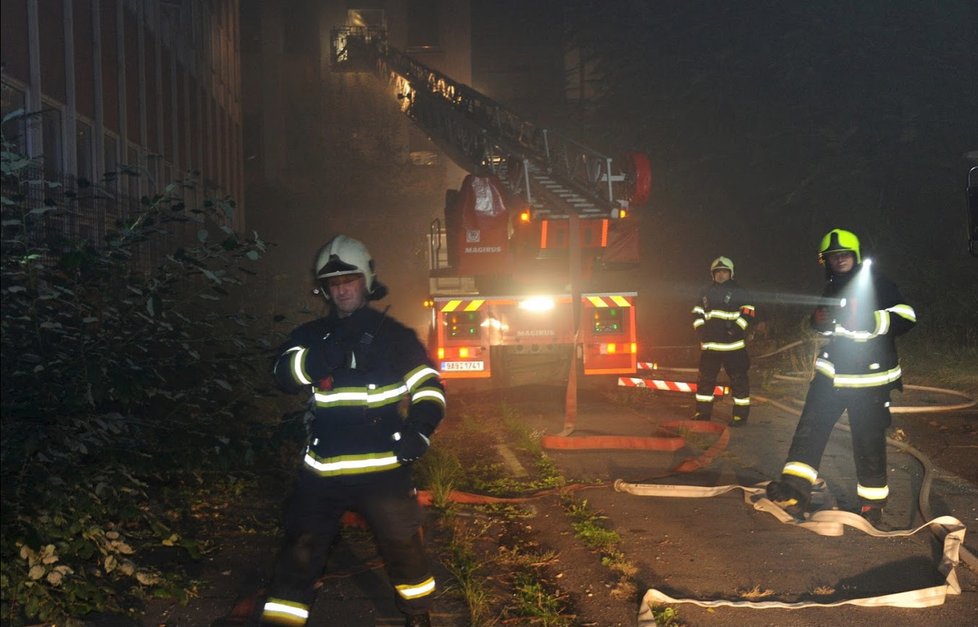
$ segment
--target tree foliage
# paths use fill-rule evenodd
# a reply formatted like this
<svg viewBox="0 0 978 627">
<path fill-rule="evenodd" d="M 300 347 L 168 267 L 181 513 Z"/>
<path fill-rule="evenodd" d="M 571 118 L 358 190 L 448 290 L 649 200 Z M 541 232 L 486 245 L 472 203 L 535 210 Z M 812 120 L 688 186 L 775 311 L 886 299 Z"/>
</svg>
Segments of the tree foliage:
<svg viewBox="0 0 978 627">
<path fill-rule="evenodd" d="M 191 586 L 177 573 L 158 568 L 146 556 L 157 549 L 196 556 L 202 547 L 178 525 L 189 498 L 220 489 L 251 466 L 275 425 L 262 424 L 251 407 L 267 377 L 268 340 L 254 329 L 254 318 L 230 304 L 254 271 L 266 245 L 256 233 L 244 238 L 228 226 L 235 205 L 227 199 L 206 201 L 201 208 L 187 207 L 182 197 L 188 190 L 184 183 L 168 185 L 162 194 L 142 199 L 141 209 L 117 221 L 98 244 L 58 232 L 75 207 L 52 202 L 55 185 L 35 177 L 36 164 L 4 147 L 2 215 L 2 460 L 2 622 L 72 621 L 89 614 L 133 612 L 139 598 L 154 594 L 186 598 Z M 160 252 L 181 231 L 193 234 L 166 253 Z"/>
</svg>

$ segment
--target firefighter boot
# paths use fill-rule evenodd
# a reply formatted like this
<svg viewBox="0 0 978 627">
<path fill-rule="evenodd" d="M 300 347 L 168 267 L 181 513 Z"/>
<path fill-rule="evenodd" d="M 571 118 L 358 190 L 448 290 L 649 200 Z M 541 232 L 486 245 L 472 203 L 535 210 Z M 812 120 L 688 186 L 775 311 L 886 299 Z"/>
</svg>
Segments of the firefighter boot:
<svg viewBox="0 0 978 627">
<path fill-rule="evenodd" d="M 770 482 L 766 488 L 766 495 L 768 499 L 794 517 L 799 520 L 803 519 L 808 504 L 810 499 L 810 491 L 804 491 L 784 480 Z"/>
<path fill-rule="evenodd" d="M 697 402 L 695 413 L 692 420 L 705 421 L 710 421 L 712 416 L 713 402 Z"/>
<path fill-rule="evenodd" d="M 734 402 L 733 413 L 731 422 L 731 426 L 736 427 L 742 426 L 747 422 L 751 408 L 749 403 L 749 399 L 741 399 L 734 396 Z"/>
<path fill-rule="evenodd" d="M 696 396 L 695 413 L 692 420 L 710 421 L 714 403 L 714 397 L 711 395 L 702 395 L 697 394 Z"/>
<path fill-rule="evenodd" d="M 867 504 L 863 504 L 859 511 L 860 516 L 867 520 L 872 525 L 877 529 L 881 528 L 882 516 L 882 507 L 878 505 Z"/>
<path fill-rule="evenodd" d="M 431 627 L 430 617 L 429 613 L 426 612 L 422 614 L 406 614 L 405 627 Z"/>
</svg>

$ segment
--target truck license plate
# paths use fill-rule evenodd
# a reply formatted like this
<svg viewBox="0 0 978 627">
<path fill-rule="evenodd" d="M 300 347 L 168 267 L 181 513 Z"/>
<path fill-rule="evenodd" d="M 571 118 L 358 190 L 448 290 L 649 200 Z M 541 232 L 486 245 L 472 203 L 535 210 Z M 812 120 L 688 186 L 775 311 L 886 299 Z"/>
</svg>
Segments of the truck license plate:
<svg viewBox="0 0 978 627">
<path fill-rule="evenodd" d="M 484 371 L 484 361 L 448 361 L 441 363 L 441 371 Z"/>
</svg>

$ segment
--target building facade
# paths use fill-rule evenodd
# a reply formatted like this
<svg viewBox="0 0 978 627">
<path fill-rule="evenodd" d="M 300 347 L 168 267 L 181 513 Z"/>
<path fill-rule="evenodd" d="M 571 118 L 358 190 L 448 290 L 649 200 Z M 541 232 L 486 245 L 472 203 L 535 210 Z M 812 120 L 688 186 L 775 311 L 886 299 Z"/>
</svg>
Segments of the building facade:
<svg viewBox="0 0 978 627">
<path fill-rule="evenodd" d="M 367 73 L 338 73 L 331 70 L 331 34 L 337 27 L 362 26 L 384 31 L 392 45 L 461 82 L 471 82 L 470 12 L 468 0 L 370 0 L 359 2 L 328 0 L 294 0 L 288 3 L 242 0 L 244 91 L 246 171 L 249 185 L 271 184 L 295 189 L 309 184 L 309 175 L 329 168 L 330 155 L 355 153 L 368 158 L 381 153 L 405 162 L 423 160 L 434 148 L 399 110 L 393 89 Z"/>
<path fill-rule="evenodd" d="M 238 0 L 1 0 L 1 25 L 3 138 L 23 154 L 38 160 L 45 179 L 59 181 L 66 192 L 83 189 L 89 201 L 74 212 L 78 218 L 69 233 L 97 241 L 104 235 L 108 217 L 123 216 L 139 209 L 139 197 L 162 193 L 171 182 L 193 183 L 174 187 L 192 204 L 211 198 L 233 199 L 237 206 L 229 225 L 237 231 L 244 229 L 242 137 Z"/>
</svg>

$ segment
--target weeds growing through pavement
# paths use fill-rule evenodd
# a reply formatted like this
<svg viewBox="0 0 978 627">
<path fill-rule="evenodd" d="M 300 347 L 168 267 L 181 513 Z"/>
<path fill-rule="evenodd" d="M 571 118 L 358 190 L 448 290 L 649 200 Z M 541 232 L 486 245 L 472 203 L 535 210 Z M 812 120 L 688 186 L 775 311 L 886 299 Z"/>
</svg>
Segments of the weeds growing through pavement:
<svg viewBox="0 0 978 627">
<path fill-rule="evenodd" d="M 558 627 L 573 625 L 573 617 L 562 614 L 562 595 L 555 594 L 533 571 L 519 571 L 513 580 L 515 609 L 518 616 L 529 620 L 530 624 Z"/>
<path fill-rule="evenodd" d="M 451 516 L 447 522 L 451 533 L 448 554 L 443 556 L 445 565 L 455 578 L 460 591 L 468 606 L 470 623 L 474 627 L 488 627 L 496 623 L 492 610 L 492 596 L 486 585 L 486 574 L 480 571 L 484 563 L 477 552 L 475 546 L 475 539 L 482 536 L 487 530 L 488 523 L 481 525 L 474 525 L 469 521 L 463 521 Z"/>
<path fill-rule="evenodd" d="M 635 592 L 635 585 L 632 579 L 637 571 L 637 567 L 629 561 L 619 547 L 621 539 L 618 533 L 605 527 L 601 522 L 605 517 L 593 511 L 588 505 L 587 500 L 575 501 L 569 498 L 565 498 L 563 505 L 577 537 L 587 546 L 600 554 L 602 564 L 618 577 L 611 596 L 620 599 L 631 598 Z"/>
<path fill-rule="evenodd" d="M 422 459 L 418 465 L 418 476 L 421 484 L 426 486 L 432 497 L 432 505 L 441 510 L 449 510 L 453 505 L 450 495 L 464 474 L 461 464 L 456 456 L 438 446 L 434 446 Z"/>
<path fill-rule="evenodd" d="M 752 588 L 745 590 L 738 590 L 737 595 L 744 599 L 751 600 L 756 600 L 768 597 L 774 594 L 774 591 L 764 588 L 757 584 L 755 584 Z"/>
<path fill-rule="evenodd" d="M 470 625 L 486 627 L 500 623 L 562 627 L 575 624 L 572 602 L 551 575 L 558 554 L 540 548 L 532 538 L 532 528 L 525 518 L 534 516 L 534 506 L 509 503 L 479 504 L 464 512 L 463 506 L 450 502 L 452 489 L 494 496 L 523 495 L 564 486 L 568 483 L 554 460 L 542 449 L 541 434 L 528 428 L 517 411 L 505 405 L 499 405 L 491 422 L 474 413 L 457 416 L 454 430 L 440 434 L 423 463 L 418 466 L 420 485 L 427 487 L 441 515 L 440 527 L 448 532 L 448 544 L 438 551 L 442 561 L 455 578 L 455 585 L 468 607 Z M 587 501 L 564 496 L 561 501 L 577 540 L 598 555 L 602 564 L 614 576 L 610 596 L 623 601 L 635 598 L 637 569 L 620 550 L 620 534 L 604 525 L 605 516 L 590 509 Z M 495 445 L 509 445 L 528 471 L 528 476 L 513 477 L 512 466 L 501 463 Z M 667 608 L 658 611 L 659 625 L 682 627 L 675 610 Z M 497 428 L 500 423 L 506 428 L 502 432 Z"/>
<path fill-rule="evenodd" d="M 677 610 L 669 606 L 656 604 L 652 606 L 651 609 L 657 627 L 686 627 L 685 623 L 681 622 L 679 614 Z"/>
</svg>

